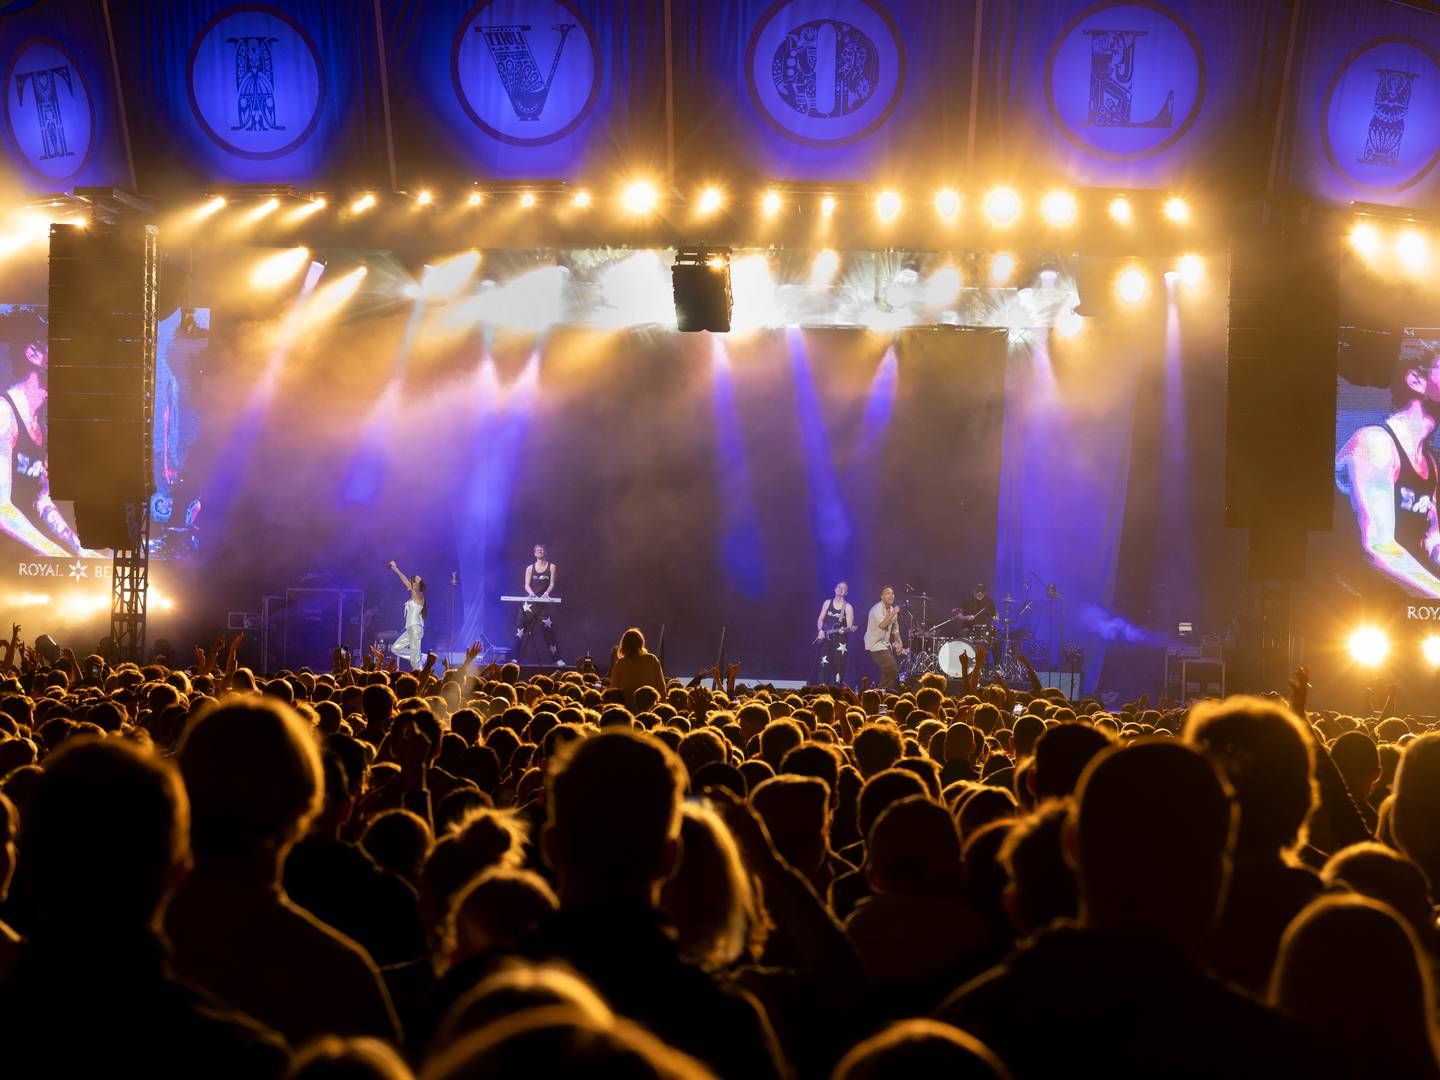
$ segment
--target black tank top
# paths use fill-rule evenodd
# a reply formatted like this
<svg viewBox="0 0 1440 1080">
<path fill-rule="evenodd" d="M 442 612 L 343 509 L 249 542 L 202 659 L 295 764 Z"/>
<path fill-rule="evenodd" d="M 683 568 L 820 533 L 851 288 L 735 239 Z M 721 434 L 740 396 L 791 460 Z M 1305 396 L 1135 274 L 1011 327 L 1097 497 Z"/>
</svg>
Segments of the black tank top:
<svg viewBox="0 0 1440 1080">
<path fill-rule="evenodd" d="M 1424 541 L 1430 525 L 1430 515 L 1435 506 L 1438 485 L 1436 463 L 1428 445 L 1422 445 L 1421 450 L 1427 465 L 1428 479 L 1421 477 L 1412 464 L 1394 431 L 1386 423 L 1383 428 L 1393 441 L 1400 459 L 1400 472 L 1394 491 L 1395 541 L 1425 566 L 1431 566 L 1431 559 L 1425 549 Z"/>
<path fill-rule="evenodd" d="M 530 586 L 535 595 L 543 595 L 550 585 L 552 564 L 548 564 L 543 572 L 535 569 L 532 563 L 531 569 Z"/>
<path fill-rule="evenodd" d="M 833 599 L 827 603 L 824 614 L 823 629 L 827 634 L 843 629 L 846 624 L 844 606 L 843 602 L 838 612 L 835 607 Z"/>
<path fill-rule="evenodd" d="M 14 417 L 17 429 L 17 436 L 13 456 L 12 503 L 28 514 L 38 501 L 40 488 L 45 475 L 46 463 L 42 448 L 31 435 L 29 430 L 9 393 L 2 395 Z"/>
</svg>

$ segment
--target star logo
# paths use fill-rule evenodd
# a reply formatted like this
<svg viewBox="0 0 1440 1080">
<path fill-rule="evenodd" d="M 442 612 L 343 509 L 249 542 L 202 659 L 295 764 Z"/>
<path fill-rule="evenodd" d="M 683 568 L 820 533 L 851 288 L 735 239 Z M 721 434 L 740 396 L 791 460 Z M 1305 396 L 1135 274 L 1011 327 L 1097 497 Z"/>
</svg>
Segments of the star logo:
<svg viewBox="0 0 1440 1080">
<path fill-rule="evenodd" d="M 516 635 L 517 639 L 523 637 L 524 633 L 524 629 L 521 627 L 516 627 Z"/>
<path fill-rule="evenodd" d="M 527 602 L 522 604 L 522 611 L 526 613 L 532 612 L 533 608 L 531 603 Z"/>
<path fill-rule="evenodd" d="M 77 559 L 69 568 L 69 574 L 73 580 L 81 580 L 87 578 L 88 574 L 88 567 L 82 562 Z"/>
<path fill-rule="evenodd" d="M 542 624 L 546 629 L 552 628 L 553 624 L 551 618 L 546 617 L 542 620 Z"/>
<path fill-rule="evenodd" d="M 847 644 L 842 643 L 837 646 L 837 652 L 843 654 L 847 652 Z"/>
</svg>

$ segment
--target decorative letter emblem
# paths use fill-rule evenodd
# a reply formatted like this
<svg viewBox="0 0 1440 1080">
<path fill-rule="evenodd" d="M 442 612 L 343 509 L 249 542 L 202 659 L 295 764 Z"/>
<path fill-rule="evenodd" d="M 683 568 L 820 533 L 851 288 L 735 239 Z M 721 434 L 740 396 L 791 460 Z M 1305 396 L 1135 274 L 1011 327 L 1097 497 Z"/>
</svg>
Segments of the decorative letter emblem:
<svg viewBox="0 0 1440 1080">
<path fill-rule="evenodd" d="M 1418 73 L 1382 68 L 1377 70 L 1378 80 L 1375 94 L 1373 114 L 1370 119 L 1363 155 L 1358 159 L 1359 163 L 1389 167 L 1398 167 L 1401 144 L 1412 97 L 1413 83 L 1418 77 Z"/>
<path fill-rule="evenodd" d="M 772 77 L 777 94 L 790 108 L 807 117 L 823 118 L 849 115 L 864 106 L 874 94 L 881 77 L 879 51 L 872 39 L 854 25 L 833 19 L 821 19 L 796 26 L 785 33 L 773 55 Z"/>
<path fill-rule="evenodd" d="M 58 87 L 62 80 L 73 98 L 75 92 L 69 65 L 16 73 L 17 102 L 23 106 L 27 81 L 31 85 L 42 146 L 41 160 L 73 156 L 66 143 Z"/>
<path fill-rule="evenodd" d="M 537 121 L 543 113 L 551 86 L 569 34 L 577 25 L 573 23 L 558 23 L 551 27 L 561 35 L 548 74 L 542 81 L 539 67 L 531 50 L 526 34 L 532 27 L 528 25 L 479 26 L 474 30 L 484 36 L 505 90 L 518 119 L 522 121 Z"/>
<path fill-rule="evenodd" d="M 1136 40 L 1148 32 L 1132 30 L 1084 30 L 1091 44 L 1089 107 L 1089 123 L 1094 126 L 1133 128 L 1169 128 L 1173 126 L 1175 91 L 1170 90 L 1164 103 L 1154 117 L 1146 121 L 1132 121 L 1132 85 L 1135 72 Z"/>
<path fill-rule="evenodd" d="M 271 45 L 280 39 L 273 37 L 248 36 L 237 38 L 227 38 L 227 43 L 236 45 L 236 73 L 238 124 L 231 126 L 232 131 L 254 131 L 283 130 L 276 120 L 274 69 Z"/>
</svg>

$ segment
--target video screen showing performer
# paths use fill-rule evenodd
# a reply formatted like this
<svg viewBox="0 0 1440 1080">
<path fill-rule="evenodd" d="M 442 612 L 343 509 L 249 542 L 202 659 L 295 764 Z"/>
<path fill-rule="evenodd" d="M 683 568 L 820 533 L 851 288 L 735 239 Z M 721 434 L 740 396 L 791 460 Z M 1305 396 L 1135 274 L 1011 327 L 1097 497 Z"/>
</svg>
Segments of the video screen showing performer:
<svg viewBox="0 0 1440 1080">
<path fill-rule="evenodd" d="M 49 348 L 45 308 L 37 306 L 0 305 L 0 382 L 4 385 L 0 406 L 0 533 L 21 546 L 27 555 L 60 558 L 103 558 L 109 553 L 86 548 L 77 536 L 71 505 L 54 501 L 49 486 L 47 427 Z M 201 504 L 198 489 L 192 489 L 186 475 L 187 462 L 198 433 L 198 419 L 191 403 L 193 379 L 208 339 L 209 309 L 177 310 L 159 325 L 154 406 L 154 493 L 151 499 L 151 557 L 177 559 L 196 556 Z"/>
<path fill-rule="evenodd" d="M 848 582 L 842 581 L 836 584 L 832 597 L 823 603 L 816 623 L 817 633 L 814 643 L 818 646 L 817 667 L 813 681 L 818 685 L 845 685 L 848 668 L 850 638 L 855 628 L 854 609 L 848 601 Z"/>
<path fill-rule="evenodd" d="M 1403 336 L 1388 392 L 1377 387 L 1352 384 L 1342 376 L 1337 411 L 1336 488 L 1349 512 L 1337 514 L 1337 525 L 1358 566 L 1341 580 L 1358 597 L 1440 597 L 1440 521 L 1437 517 L 1437 495 L 1440 491 L 1440 468 L 1433 443 L 1440 412 L 1440 332 L 1406 332 Z"/>
<path fill-rule="evenodd" d="M 523 663 L 522 656 L 539 656 L 539 662 L 562 666 L 553 610 L 558 605 L 543 603 L 522 603 L 517 615 L 515 660 Z M 554 597 L 558 579 L 556 565 L 549 560 L 546 545 L 535 544 L 532 551 L 533 561 L 526 566 L 523 574 L 525 595 L 543 601 Z M 537 631 L 543 639 L 546 653 L 540 653 L 536 637 Z"/>
</svg>

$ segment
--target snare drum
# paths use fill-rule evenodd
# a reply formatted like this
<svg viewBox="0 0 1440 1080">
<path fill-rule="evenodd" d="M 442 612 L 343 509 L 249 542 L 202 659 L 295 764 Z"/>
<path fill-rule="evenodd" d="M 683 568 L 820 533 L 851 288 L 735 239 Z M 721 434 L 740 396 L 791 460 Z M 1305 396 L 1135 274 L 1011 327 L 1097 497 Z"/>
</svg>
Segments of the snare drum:
<svg viewBox="0 0 1440 1080">
<path fill-rule="evenodd" d="M 961 658 L 965 657 L 970 671 L 975 670 L 976 650 L 968 640 L 956 639 L 942 643 L 938 653 L 938 666 L 943 673 L 952 678 L 962 678 L 965 673 L 961 665 Z"/>
</svg>

